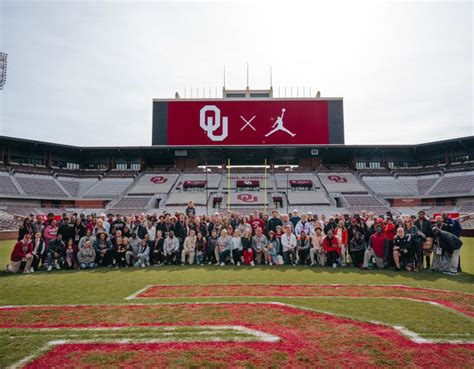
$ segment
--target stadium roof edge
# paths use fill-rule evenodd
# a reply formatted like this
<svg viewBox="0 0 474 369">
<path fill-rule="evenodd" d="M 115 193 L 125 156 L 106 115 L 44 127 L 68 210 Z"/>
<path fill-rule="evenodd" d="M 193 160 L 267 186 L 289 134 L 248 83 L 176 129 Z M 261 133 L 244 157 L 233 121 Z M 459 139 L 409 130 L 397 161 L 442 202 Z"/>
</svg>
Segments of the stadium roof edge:
<svg viewBox="0 0 474 369">
<path fill-rule="evenodd" d="M 124 149 L 136 150 L 163 149 L 222 149 L 243 148 L 239 145 L 231 146 L 232 145 L 222 146 L 210 145 L 206 146 L 160 145 L 136 146 L 80 146 L 55 143 L 43 141 L 21 138 L 0 135 L 0 141 L 6 141 L 10 140 L 14 142 L 27 143 L 37 145 L 54 146 L 60 148 L 82 150 L 105 149 L 115 150 Z M 269 145 L 249 145 L 246 147 L 265 148 L 324 148 L 328 147 L 335 148 L 374 148 L 404 148 L 408 147 L 412 148 L 423 147 L 431 145 L 450 144 L 457 142 L 474 139 L 474 135 L 438 141 L 433 141 L 415 144 L 401 144 L 397 145 L 389 144 L 356 144 L 352 145 L 344 144 L 312 145 L 283 145 L 279 146 Z"/>
</svg>

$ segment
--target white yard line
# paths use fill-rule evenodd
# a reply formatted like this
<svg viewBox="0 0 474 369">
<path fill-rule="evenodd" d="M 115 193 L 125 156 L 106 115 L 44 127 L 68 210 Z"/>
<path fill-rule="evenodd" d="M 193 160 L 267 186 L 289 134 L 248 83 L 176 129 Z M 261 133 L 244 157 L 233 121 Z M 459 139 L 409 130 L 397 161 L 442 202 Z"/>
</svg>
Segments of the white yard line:
<svg viewBox="0 0 474 369">
<path fill-rule="evenodd" d="M 147 285 L 147 286 L 126 297 L 125 296 L 125 300 L 127 300 L 136 299 L 138 295 L 144 292 L 149 289 L 153 285 Z"/>
<path fill-rule="evenodd" d="M 213 332 L 206 332 L 206 342 L 276 342 L 280 341 L 280 337 L 261 331 L 237 325 L 227 325 L 215 326 L 203 325 L 201 326 L 167 326 L 165 330 L 172 331 L 176 331 L 181 328 L 203 328 L 203 331 L 209 330 Z M 45 352 L 49 350 L 54 346 L 69 344 L 89 344 L 93 343 L 114 344 L 155 343 L 182 342 L 202 342 L 202 338 L 198 334 L 204 332 L 190 332 L 190 334 L 197 334 L 198 337 L 190 337 L 186 338 L 182 337 L 177 338 L 172 336 L 165 338 L 137 340 L 136 338 L 114 339 L 96 339 L 76 340 L 72 339 L 66 340 L 52 340 L 32 354 L 16 362 L 8 368 L 13 369 L 20 368 L 32 360 L 38 357 Z M 253 337 L 254 339 L 236 336 L 225 339 L 217 335 L 220 331 L 227 334 L 229 330 L 246 334 Z M 79 330 L 117 330 L 126 328 L 128 327 L 111 327 L 108 329 L 102 328 L 98 329 L 92 328 L 83 328 Z"/>
</svg>

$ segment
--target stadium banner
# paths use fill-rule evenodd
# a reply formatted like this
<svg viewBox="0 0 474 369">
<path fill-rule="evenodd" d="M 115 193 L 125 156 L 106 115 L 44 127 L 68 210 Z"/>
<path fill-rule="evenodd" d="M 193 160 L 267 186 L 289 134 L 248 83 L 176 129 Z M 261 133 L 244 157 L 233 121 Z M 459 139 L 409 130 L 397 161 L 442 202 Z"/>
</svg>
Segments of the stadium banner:
<svg viewBox="0 0 474 369">
<path fill-rule="evenodd" d="M 310 180 L 290 180 L 290 183 L 291 187 L 312 187 L 312 181 Z"/>
<path fill-rule="evenodd" d="M 200 188 L 205 187 L 207 182 L 206 181 L 194 180 L 187 180 L 189 181 L 184 181 L 183 186 L 185 188 Z"/>
<path fill-rule="evenodd" d="M 154 100 L 152 145 L 194 146 L 287 145 L 285 146 L 344 144 L 342 100 L 304 99 L 234 100 L 178 100 Z"/>
<path fill-rule="evenodd" d="M 236 184 L 238 188 L 239 187 L 259 187 L 260 184 L 258 180 L 237 180 Z"/>
</svg>

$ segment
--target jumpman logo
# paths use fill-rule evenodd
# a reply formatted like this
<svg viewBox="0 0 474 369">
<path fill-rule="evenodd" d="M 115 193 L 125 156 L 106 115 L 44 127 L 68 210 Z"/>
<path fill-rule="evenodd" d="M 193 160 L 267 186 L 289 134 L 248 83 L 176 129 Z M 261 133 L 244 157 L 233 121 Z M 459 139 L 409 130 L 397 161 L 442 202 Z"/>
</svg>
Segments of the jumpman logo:
<svg viewBox="0 0 474 369">
<path fill-rule="evenodd" d="M 286 109 L 284 108 L 282 108 L 282 112 L 281 116 L 277 118 L 276 122 L 273 124 L 272 128 L 275 128 L 264 136 L 267 137 L 280 130 L 287 133 L 288 134 L 293 137 L 297 136 L 296 135 L 283 126 L 283 117 L 285 113 Z"/>
</svg>

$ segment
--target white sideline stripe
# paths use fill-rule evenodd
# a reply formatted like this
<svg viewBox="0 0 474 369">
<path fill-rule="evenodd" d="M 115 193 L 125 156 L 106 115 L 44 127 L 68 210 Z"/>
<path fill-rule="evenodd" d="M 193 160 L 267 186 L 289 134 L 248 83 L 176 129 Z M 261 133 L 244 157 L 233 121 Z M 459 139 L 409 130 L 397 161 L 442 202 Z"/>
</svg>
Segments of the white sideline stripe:
<svg viewBox="0 0 474 369">
<path fill-rule="evenodd" d="M 367 321 L 370 323 L 383 326 L 389 327 L 394 329 L 412 341 L 419 344 L 447 343 L 454 344 L 474 344 L 474 340 L 461 340 L 463 339 L 456 340 L 436 339 L 432 339 L 424 338 L 417 334 L 402 326 L 397 325 L 393 325 L 386 323 L 375 321 Z M 321 310 L 284 303 L 278 302 L 272 302 L 272 304 L 297 308 L 304 310 L 327 314 L 327 315 L 343 317 L 352 320 L 360 320 L 354 318 L 351 316 L 343 314 L 338 314 Z"/>
<path fill-rule="evenodd" d="M 68 344 L 89 344 L 93 343 L 116 344 L 150 343 L 179 342 L 202 342 L 197 338 L 180 338 L 168 337 L 170 338 L 158 339 L 148 339 L 144 340 L 130 339 L 102 340 L 98 339 L 80 340 L 52 340 L 38 350 L 8 367 L 8 368 L 13 369 L 19 368 L 48 350 L 53 346 Z M 212 339 L 205 342 L 278 342 L 281 338 L 277 336 L 258 330 L 236 325 L 229 325 L 213 326 L 203 325 L 201 326 L 166 326 L 168 331 L 175 331 L 181 328 L 201 328 L 214 331 L 227 330 L 231 330 L 247 334 L 256 338 L 254 341 L 243 337 L 237 337 L 228 339 L 224 339 L 217 336 L 209 337 Z M 89 329 L 80 329 L 83 330 L 108 330 L 104 328 L 97 329 L 93 328 Z M 110 330 L 115 330 L 122 329 L 122 327 L 110 327 Z M 206 332 L 206 334 L 211 334 L 211 332 Z"/>
<path fill-rule="evenodd" d="M 140 329 L 161 330 L 172 334 L 180 329 L 192 328 L 197 330 L 194 332 L 188 332 L 191 334 L 202 334 L 202 331 L 208 330 L 212 331 L 231 330 L 247 334 L 258 338 L 258 341 L 267 342 L 276 342 L 280 340 L 279 336 L 272 335 L 258 330 L 236 325 L 218 325 L 214 326 L 210 325 L 197 325 L 159 326 L 161 325 L 153 326 L 141 326 L 129 326 L 109 327 L 105 326 L 85 327 L 46 327 L 34 328 L 35 331 L 68 331 L 66 330 L 75 331 L 114 331 Z M 24 330 L 24 327 L 20 328 L 12 327 L 7 330 L 16 329 L 20 329 Z"/>
<path fill-rule="evenodd" d="M 362 283 L 352 284 L 345 284 L 339 283 L 333 284 L 329 283 L 313 284 L 304 284 L 278 283 L 270 284 L 248 283 L 241 283 L 237 284 L 231 284 L 231 286 L 294 286 L 326 286 L 335 287 L 356 286 L 379 287 L 393 287 L 411 289 L 416 289 L 438 292 L 446 292 L 463 294 L 474 297 L 474 294 L 468 292 L 451 290 L 439 289 L 423 287 L 418 287 L 400 284 L 366 284 Z M 153 287 L 184 287 L 188 286 L 193 287 L 220 286 L 226 287 L 230 284 L 191 284 L 181 285 L 159 284 L 152 285 L 148 285 L 131 295 L 126 297 L 125 300 L 136 299 L 142 299 L 138 295 Z M 291 297 L 299 297 L 297 296 L 288 296 Z M 160 297 L 151 297 L 154 298 L 162 298 Z M 242 298 L 246 296 L 238 296 Z M 223 297 L 229 297 L 228 295 Z"/>
<path fill-rule="evenodd" d="M 127 300 L 136 299 L 138 295 L 144 292 L 153 286 L 151 285 L 146 285 L 145 287 L 126 297 L 125 296 L 125 300 Z"/>
</svg>

